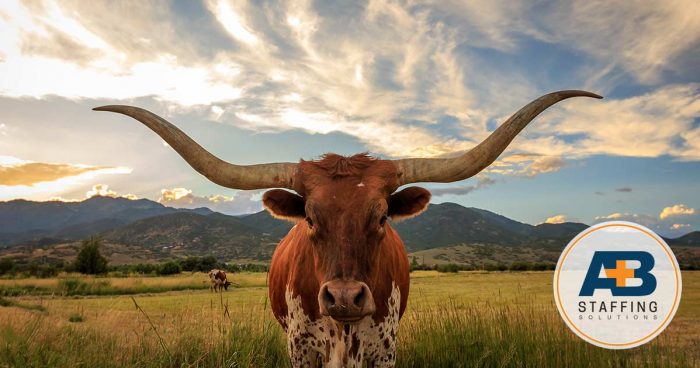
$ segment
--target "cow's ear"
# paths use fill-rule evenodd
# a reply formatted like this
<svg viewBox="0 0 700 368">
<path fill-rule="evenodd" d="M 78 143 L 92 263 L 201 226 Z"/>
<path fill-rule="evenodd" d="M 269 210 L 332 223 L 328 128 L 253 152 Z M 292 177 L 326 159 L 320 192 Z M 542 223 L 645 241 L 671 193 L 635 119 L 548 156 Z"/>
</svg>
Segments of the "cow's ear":
<svg viewBox="0 0 700 368">
<path fill-rule="evenodd" d="M 395 220 L 407 219 L 418 215 L 426 209 L 430 200 L 431 196 L 430 192 L 424 188 L 416 187 L 409 187 L 390 195 L 388 216 Z"/>
<path fill-rule="evenodd" d="M 265 192 L 262 199 L 265 208 L 274 216 L 272 217 L 293 221 L 305 218 L 305 206 L 304 199 L 298 195 L 282 189 L 275 189 Z"/>
</svg>

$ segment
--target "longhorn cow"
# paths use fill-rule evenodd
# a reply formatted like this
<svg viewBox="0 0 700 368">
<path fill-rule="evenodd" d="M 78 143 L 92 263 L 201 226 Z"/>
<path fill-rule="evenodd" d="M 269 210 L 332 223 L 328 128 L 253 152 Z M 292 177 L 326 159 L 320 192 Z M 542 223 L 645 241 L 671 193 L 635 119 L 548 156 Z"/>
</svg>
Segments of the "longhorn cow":
<svg viewBox="0 0 700 368">
<path fill-rule="evenodd" d="M 415 158 L 392 160 L 379 159 L 363 154 L 346 157 L 329 153 L 316 160 L 293 163 L 274 163 L 251 165 L 237 165 L 223 161 L 203 148 L 171 123 L 144 109 L 120 105 L 98 107 L 93 110 L 121 113 L 138 120 L 159 135 L 197 171 L 215 183 L 225 187 L 243 190 L 278 188 L 266 191 L 262 203 L 273 216 L 291 221 L 296 224 L 280 242 L 273 255 L 269 272 L 269 295 L 274 315 L 286 332 L 288 340 L 288 351 L 294 367 L 360 367 L 364 364 L 375 367 L 393 367 L 396 359 L 396 334 L 399 321 L 405 311 L 409 290 L 409 265 L 402 241 L 389 222 L 416 216 L 428 206 L 431 195 L 428 190 L 413 186 L 397 191 L 400 186 L 421 182 L 446 183 L 460 181 L 475 175 L 491 164 L 527 124 L 548 107 L 565 99 L 579 96 L 603 98 L 590 92 L 571 90 L 551 93 L 540 97 L 519 110 L 482 142 L 469 151 L 454 158 Z"/>
</svg>

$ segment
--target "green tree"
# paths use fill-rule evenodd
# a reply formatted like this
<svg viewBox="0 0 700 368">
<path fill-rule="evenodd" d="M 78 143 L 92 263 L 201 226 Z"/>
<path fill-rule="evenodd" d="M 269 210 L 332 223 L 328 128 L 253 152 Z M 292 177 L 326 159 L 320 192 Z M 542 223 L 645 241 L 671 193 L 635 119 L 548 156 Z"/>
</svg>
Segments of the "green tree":
<svg viewBox="0 0 700 368">
<path fill-rule="evenodd" d="M 74 265 L 75 270 L 81 273 L 88 274 L 99 274 L 107 272 L 107 259 L 100 254 L 99 247 L 101 243 L 100 239 L 91 236 L 90 238 L 83 241 L 81 249 L 77 256 Z"/>
<path fill-rule="evenodd" d="M 171 261 L 164 263 L 159 266 L 157 271 L 159 275 L 168 275 L 177 274 L 181 272 L 181 268 L 179 264 L 175 262 Z"/>
<path fill-rule="evenodd" d="M 4 259 L 0 259 L 0 275 L 1 275 L 13 272 L 15 267 L 14 262 L 11 258 L 2 258 Z"/>
</svg>

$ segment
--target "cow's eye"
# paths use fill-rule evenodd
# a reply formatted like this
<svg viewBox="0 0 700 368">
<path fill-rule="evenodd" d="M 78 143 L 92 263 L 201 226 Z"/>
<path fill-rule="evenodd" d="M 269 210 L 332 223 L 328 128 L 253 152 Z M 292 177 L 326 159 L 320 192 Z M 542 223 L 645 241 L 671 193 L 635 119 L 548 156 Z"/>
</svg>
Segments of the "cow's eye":
<svg viewBox="0 0 700 368">
<path fill-rule="evenodd" d="M 311 228 L 313 227 L 313 222 L 311 218 L 310 217 L 306 217 L 305 219 L 310 229 Z"/>
<path fill-rule="evenodd" d="M 383 215 L 380 219 L 380 226 L 384 226 L 384 224 L 385 224 L 387 220 L 387 216 L 385 215 Z"/>
</svg>

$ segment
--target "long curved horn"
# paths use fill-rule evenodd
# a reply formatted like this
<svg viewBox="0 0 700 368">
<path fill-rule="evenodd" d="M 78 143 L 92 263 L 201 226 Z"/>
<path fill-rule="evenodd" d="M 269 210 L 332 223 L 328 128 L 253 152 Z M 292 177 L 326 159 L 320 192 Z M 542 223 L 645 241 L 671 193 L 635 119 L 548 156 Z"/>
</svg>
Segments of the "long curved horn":
<svg viewBox="0 0 700 368">
<path fill-rule="evenodd" d="M 248 190 L 253 189 L 276 188 L 286 188 L 293 189 L 293 180 L 297 165 L 293 163 L 274 163 L 251 165 L 236 165 L 223 161 L 206 150 L 175 126 L 164 119 L 146 110 L 137 107 L 121 105 L 109 105 L 92 109 L 98 111 L 108 111 L 127 115 L 139 121 L 155 132 L 164 140 L 197 171 L 215 183 L 228 188 Z"/>
<path fill-rule="evenodd" d="M 601 99 L 599 95 L 589 92 L 577 90 L 566 90 L 547 94 L 533 101 L 519 110 L 482 142 L 471 150 L 456 158 L 415 158 L 394 160 L 400 176 L 399 181 L 401 185 L 418 182 L 436 182 L 445 183 L 459 181 L 475 175 L 491 164 L 505 149 L 520 131 L 526 127 L 535 117 L 549 107 L 560 101 L 573 97 L 589 97 Z"/>
</svg>

